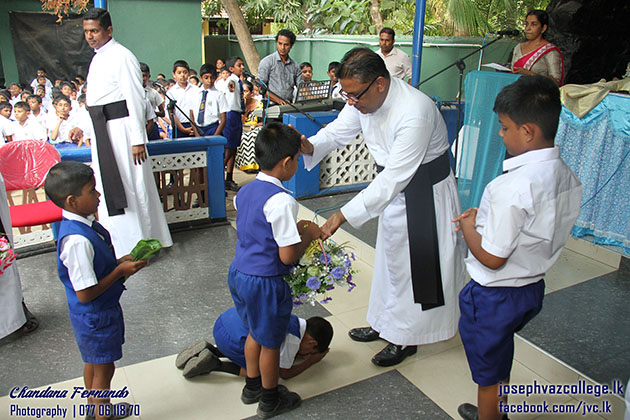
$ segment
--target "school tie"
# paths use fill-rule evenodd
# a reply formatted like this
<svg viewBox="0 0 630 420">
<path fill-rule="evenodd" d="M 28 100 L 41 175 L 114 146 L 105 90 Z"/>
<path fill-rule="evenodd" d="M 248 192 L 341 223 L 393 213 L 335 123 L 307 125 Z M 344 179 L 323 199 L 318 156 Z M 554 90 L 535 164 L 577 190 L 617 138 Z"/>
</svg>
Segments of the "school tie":
<svg viewBox="0 0 630 420">
<path fill-rule="evenodd" d="M 112 248 L 112 244 L 111 237 L 109 233 L 99 222 L 95 221 L 93 221 L 92 225 L 92 229 L 101 236 L 110 248 Z"/>
<path fill-rule="evenodd" d="M 245 105 L 243 95 L 243 86 L 242 82 L 239 77 L 238 83 L 239 81 L 240 94 L 240 98 L 241 112 L 244 112 L 245 108 Z"/>
<path fill-rule="evenodd" d="M 208 91 L 204 89 L 202 92 L 202 96 L 199 108 L 198 115 L 197 123 L 201 125 L 203 125 L 204 119 L 205 107 Z"/>
</svg>

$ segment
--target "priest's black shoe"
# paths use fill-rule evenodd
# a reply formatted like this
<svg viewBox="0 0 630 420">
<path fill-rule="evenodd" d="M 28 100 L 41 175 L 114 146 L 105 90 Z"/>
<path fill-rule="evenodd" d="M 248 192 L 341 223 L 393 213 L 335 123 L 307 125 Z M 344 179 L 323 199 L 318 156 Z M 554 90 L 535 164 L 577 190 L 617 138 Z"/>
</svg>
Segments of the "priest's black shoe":
<svg viewBox="0 0 630 420">
<path fill-rule="evenodd" d="M 361 327 L 357 328 L 351 329 L 348 333 L 351 339 L 361 342 L 369 342 L 377 340 L 379 337 L 379 332 L 375 330 L 370 327 Z"/>
<path fill-rule="evenodd" d="M 462 403 L 458 408 L 458 412 L 462 419 L 467 420 L 478 420 L 478 409 L 475 405 L 468 403 Z M 502 420 L 509 420 L 507 414 L 503 414 Z"/>
<path fill-rule="evenodd" d="M 395 365 L 401 362 L 408 356 L 415 354 L 417 351 L 417 346 L 405 346 L 392 344 L 390 343 L 382 350 L 378 353 L 372 358 L 372 362 L 376 365 L 386 367 Z"/>
</svg>

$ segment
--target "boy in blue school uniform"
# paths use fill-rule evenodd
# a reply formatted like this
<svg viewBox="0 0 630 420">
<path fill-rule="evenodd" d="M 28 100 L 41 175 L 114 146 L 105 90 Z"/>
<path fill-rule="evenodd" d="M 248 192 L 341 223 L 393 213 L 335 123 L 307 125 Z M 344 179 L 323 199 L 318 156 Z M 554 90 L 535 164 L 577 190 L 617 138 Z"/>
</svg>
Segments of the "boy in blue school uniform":
<svg viewBox="0 0 630 420">
<path fill-rule="evenodd" d="M 95 190 L 95 179 L 91 168 L 79 162 L 65 161 L 55 165 L 50 169 L 45 182 L 45 192 L 56 205 L 63 209 L 63 218 L 58 232 L 57 263 L 59 276 L 65 287 L 71 324 L 84 364 L 84 379 L 86 390 L 109 390 L 115 369 L 114 362 L 122 357 L 122 345 L 124 341 L 124 320 L 119 300 L 124 289 L 123 280 L 147 265 L 147 260 L 134 262 L 129 254 L 116 260 L 109 233 L 98 222 L 92 221 L 98 207 L 100 194 Z M 94 413 L 88 413 L 88 418 L 105 419 L 111 416 L 102 414 L 111 414 L 113 418 L 123 418 L 129 415 L 129 405 L 125 403 L 109 406 L 109 398 L 90 397 L 87 402 L 94 405 Z"/>
<path fill-rule="evenodd" d="M 199 93 L 199 98 L 197 101 L 197 112 L 196 116 L 201 136 L 221 136 L 226 123 L 226 114 L 230 111 L 224 94 L 216 89 L 214 85 L 217 76 L 215 66 L 211 64 L 203 64 L 200 69 L 200 75 L 202 84 Z"/>
<path fill-rule="evenodd" d="M 244 325 L 237 312 L 236 308 L 232 307 L 222 313 L 215 322 L 213 329 L 213 335 L 216 346 L 201 340 L 181 351 L 176 358 L 176 366 L 183 370 L 183 376 L 187 378 L 212 372 L 222 372 L 246 377 L 245 342 L 249 333 L 248 326 Z M 308 319 L 302 319 L 291 313 L 288 330 L 280 349 L 279 368 L 279 376 L 283 379 L 288 379 L 298 375 L 321 360 L 328 353 L 333 334 L 332 325 L 322 317 L 312 317 Z M 219 359 L 227 357 L 228 361 Z M 295 362 L 300 357 L 301 362 Z"/>
<path fill-rule="evenodd" d="M 259 400 L 257 414 L 264 419 L 296 408 L 302 402 L 298 394 L 290 392 L 278 392 L 279 349 L 287 333 L 292 307 L 291 289 L 282 277 L 289 273 L 290 264 L 298 260 L 310 243 L 323 236 L 317 224 L 302 220 L 296 224 L 298 205 L 282 186 L 282 181 L 289 181 L 297 171 L 300 148 L 300 133 L 283 124 L 274 122 L 262 128 L 256 140 L 255 155 L 261 170 L 256 179 L 243 187 L 234 199 L 237 212 L 237 242 L 235 255 L 229 271 L 228 284 L 239 316 L 249 331 L 245 344 L 245 357 L 247 369 L 246 384 L 241 398 L 244 403 L 253 403 Z"/>
<path fill-rule="evenodd" d="M 244 104 L 242 84 L 240 77 L 244 69 L 244 65 L 243 60 L 239 57 L 230 57 L 226 63 L 226 67 L 231 73 L 226 81 L 227 85 L 226 87 L 225 96 L 229 109 L 227 115 L 227 119 L 223 134 L 227 141 L 225 148 L 224 164 L 226 171 L 225 186 L 226 190 L 238 191 L 239 187 L 233 179 L 233 170 L 235 162 L 236 151 L 241 142 L 243 127 L 242 115 L 244 111 Z"/>
<path fill-rule="evenodd" d="M 508 383 L 514 351 L 514 334 L 524 327 L 541 310 L 544 293 L 544 274 L 559 257 L 579 213 L 582 193 L 581 183 L 560 157 L 560 150 L 553 146 L 561 108 L 558 86 L 550 79 L 543 76 L 524 76 L 500 91 L 494 105 L 501 127 L 500 134 L 511 158 L 505 160 L 503 167 L 506 173 L 498 177 L 486 186 L 479 207 L 469 209 L 452 221 L 460 224 L 455 231 L 461 231 L 470 251 L 465 263 L 472 279 L 460 293 L 461 318 L 459 324 L 460 333 L 474 381 L 478 384 L 478 407 L 468 403 L 460 405 L 458 410 L 463 419 L 495 420 L 508 417 L 503 408 L 508 401 L 506 395 L 499 399 L 499 385 Z"/>
</svg>

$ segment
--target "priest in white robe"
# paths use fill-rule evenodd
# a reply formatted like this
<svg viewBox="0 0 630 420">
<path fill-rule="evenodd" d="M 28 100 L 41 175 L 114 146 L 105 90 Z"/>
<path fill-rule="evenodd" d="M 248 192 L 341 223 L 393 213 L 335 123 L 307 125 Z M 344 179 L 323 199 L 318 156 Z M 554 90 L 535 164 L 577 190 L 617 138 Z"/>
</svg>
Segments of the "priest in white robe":
<svg viewBox="0 0 630 420">
<path fill-rule="evenodd" d="M 424 94 L 398 79 L 390 77 L 383 60 L 369 49 L 357 48 L 346 54 L 337 72 L 347 104 L 336 119 L 309 139 L 303 138 L 302 150 L 306 167 L 309 171 L 330 151 L 345 147 L 362 131 L 365 142 L 380 170 L 372 183 L 328 219 L 322 227 L 324 234 L 331 235 L 346 221 L 358 229 L 371 218 L 379 217 L 373 277 L 367 319 L 369 326 L 350 330 L 349 336 L 356 341 L 386 340 L 389 344 L 372 358 L 372 362 L 380 366 L 395 365 L 416 352 L 417 346 L 448 339 L 456 334 L 459 315 L 458 294 L 465 282 L 465 244 L 456 234 L 451 220 L 459 214 L 460 206 L 455 180 L 448 162 L 448 143 L 445 123 L 434 103 Z M 434 280 L 424 283 L 429 273 L 435 273 Z M 415 187 L 424 182 L 423 193 Z"/>
<path fill-rule="evenodd" d="M 172 245 L 172 240 L 159 198 L 146 148 L 147 136 L 145 125 L 145 94 L 138 60 L 131 52 L 112 38 L 113 29 L 109 13 L 104 9 L 92 9 L 84 15 L 83 24 L 86 41 L 96 52 L 88 68 L 86 101 L 94 124 L 96 140 L 92 147 L 92 160 L 98 190 L 105 196 L 98 208 L 99 221 L 110 231 L 117 258 L 128 254 L 140 239 L 157 238 L 165 248 Z"/>
</svg>

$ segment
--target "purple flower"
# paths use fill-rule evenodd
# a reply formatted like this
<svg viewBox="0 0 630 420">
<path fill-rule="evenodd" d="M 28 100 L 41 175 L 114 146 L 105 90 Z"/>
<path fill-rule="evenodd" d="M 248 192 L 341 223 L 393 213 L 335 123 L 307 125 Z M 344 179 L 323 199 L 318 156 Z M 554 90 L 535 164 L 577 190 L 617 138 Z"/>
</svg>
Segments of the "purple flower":
<svg viewBox="0 0 630 420">
<path fill-rule="evenodd" d="M 345 273 L 343 268 L 341 267 L 336 267 L 331 271 L 331 275 L 336 279 L 341 279 Z"/>
<path fill-rule="evenodd" d="M 325 304 L 332 300 L 331 296 L 324 299 L 325 300 L 320 301 L 320 303 Z"/>
<path fill-rule="evenodd" d="M 343 267 L 347 269 L 351 266 L 351 261 L 347 258 L 345 259 L 344 260 Z"/>
<path fill-rule="evenodd" d="M 306 285 L 307 287 L 312 290 L 317 290 L 319 289 L 321 285 L 321 281 L 316 277 L 314 276 L 310 276 L 306 283 Z"/>
<path fill-rule="evenodd" d="M 302 300 L 306 298 L 307 297 L 306 293 L 299 293 L 297 297 L 297 299 Z"/>
<path fill-rule="evenodd" d="M 327 276 L 324 281 L 326 285 L 332 285 L 334 282 L 333 278 L 329 276 Z"/>
<path fill-rule="evenodd" d="M 302 302 L 298 300 L 294 300 L 293 302 L 293 306 L 296 307 L 304 304 L 302 303 L 304 302 Z"/>
<path fill-rule="evenodd" d="M 329 263 L 330 261 L 330 257 L 327 257 L 329 256 L 322 253 L 319 258 L 320 262 L 325 265 Z"/>
<path fill-rule="evenodd" d="M 355 257 L 354 253 L 351 253 L 351 257 L 353 261 L 355 261 Z"/>
</svg>

